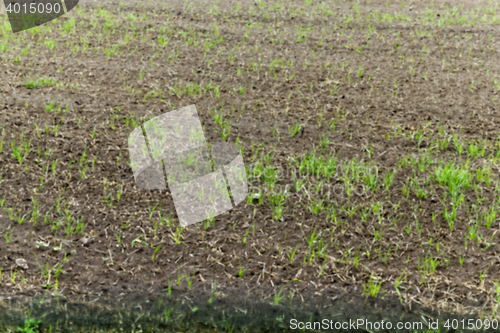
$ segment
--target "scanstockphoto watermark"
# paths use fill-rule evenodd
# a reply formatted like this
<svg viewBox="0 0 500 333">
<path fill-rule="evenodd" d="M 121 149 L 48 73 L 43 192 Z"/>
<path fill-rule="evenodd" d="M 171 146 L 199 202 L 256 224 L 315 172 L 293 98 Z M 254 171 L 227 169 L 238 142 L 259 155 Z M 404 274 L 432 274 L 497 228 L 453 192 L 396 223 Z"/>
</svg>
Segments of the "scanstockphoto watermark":
<svg viewBox="0 0 500 333">
<path fill-rule="evenodd" d="M 280 165 L 272 165 L 265 166 L 260 162 L 254 162 L 256 163 L 246 164 L 247 172 L 250 181 L 259 180 L 266 182 L 272 182 L 278 180 L 283 180 L 290 179 L 296 181 L 307 178 L 319 181 L 325 180 L 328 182 L 338 179 L 347 180 L 345 179 L 360 181 L 369 183 L 379 178 L 379 168 L 375 165 L 365 165 L 357 168 L 355 162 L 348 165 L 333 164 L 335 165 L 328 164 L 318 165 L 311 164 L 297 165 L 290 164 L 287 168 Z M 359 165 L 363 165 L 360 161 Z"/>
<path fill-rule="evenodd" d="M 79 2 L 79 0 L 8 0 L 4 0 L 5 7 L 11 27 L 13 33 L 17 33 L 44 24 L 64 15 L 76 7 Z"/>
<path fill-rule="evenodd" d="M 421 322 L 418 321 L 414 322 L 399 322 L 393 323 L 389 321 L 370 321 L 365 319 L 361 319 L 345 321 L 335 321 L 327 319 L 323 319 L 322 321 L 312 322 L 301 322 L 295 319 L 290 319 L 290 330 L 357 330 L 361 329 L 366 330 L 381 330 L 402 329 L 415 331 L 419 331 L 423 330 L 424 326 L 433 329 L 437 329 L 438 325 L 438 321 L 433 322 L 429 322 L 429 325 L 425 325 Z"/>
<path fill-rule="evenodd" d="M 349 198 L 353 195 L 360 196 L 365 196 L 379 177 L 379 169 L 375 166 L 371 166 L 358 170 L 353 171 L 340 168 L 333 169 L 326 167 L 316 168 L 313 172 L 309 169 L 293 167 L 291 168 L 284 168 L 280 166 L 266 167 L 264 169 L 260 163 L 255 163 L 247 165 L 247 169 L 249 188 L 249 193 L 252 193 L 254 197 L 258 197 L 262 194 L 285 193 L 299 197 L 300 201 L 304 197 L 310 198 L 314 196 L 345 199 Z"/>
<path fill-rule="evenodd" d="M 129 134 L 128 145 L 135 182 L 138 187 L 146 189 L 166 189 L 168 185 L 180 223 L 182 227 L 212 218 L 235 207 L 248 195 L 247 180 L 242 154 L 234 145 L 226 142 L 211 142 L 209 146 L 205 138 L 197 110 L 196 105 L 189 105 L 154 117 L 137 127 Z"/>
<path fill-rule="evenodd" d="M 249 185 L 249 197 L 255 199 L 262 198 L 267 195 L 280 194 L 284 194 L 290 197 L 296 196 L 298 199 L 300 203 L 307 198 L 310 201 L 314 196 L 318 196 L 321 198 L 326 198 L 349 199 L 354 195 L 360 197 L 367 195 L 366 187 L 362 184 L 349 185 L 341 184 L 313 184 L 308 182 L 301 185 L 299 192 L 291 184 L 276 184 L 271 187 L 266 187 L 262 185 Z"/>
<path fill-rule="evenodd" d="M 325 319 L 318 321 L 302 322 L 295 319 L 290 319 L 290 329 L 293 330 L 344 330 L 357 330 L 361 329 L 365 331 L 380 330 L 401 330 L 417 332 L 421 332 L 425 328 L 429 330 L 438 330 L 442 328 L 453 331 L 458 330 L 467 330 L 472 331 L 487 330 L 491 329 L 498 330 L 500 322 L 496 319 L 491 320 L 486 318 L 482 318 L 454 319 L 448 319 L 445 321 L 437 319 L 434 320 L 430 319 L 424 323 L 419 321 L 409 321 L 405 322 L 399 321 L 394 323 L 390 321 L 372 321 L 365 319 L 361 319 L 345 321 L 336 321 Z"/>
</svg>

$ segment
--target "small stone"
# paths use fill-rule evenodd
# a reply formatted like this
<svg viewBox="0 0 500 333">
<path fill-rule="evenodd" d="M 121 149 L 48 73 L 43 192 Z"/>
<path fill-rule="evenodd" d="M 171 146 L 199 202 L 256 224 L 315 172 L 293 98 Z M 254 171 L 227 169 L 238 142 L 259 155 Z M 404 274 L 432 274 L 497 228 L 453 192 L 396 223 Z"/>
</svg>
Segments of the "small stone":
<svg viewBox="0 0 500 333">
<path fill-rule="evenodd" d="M 16 258 L 16 264 L 20 267 L 24 269 L 28 269 L 28 264 L 26 260 L 22 258 L 18 258 L 17 260 Z"/>
<path fill-rule="evenodd" d="M 92 238 L 83 238 L 82 240 L 81 238 L 82 244 L 82 246 L 88 247 L 90 243 L 91 245 L 92 241 Z"/>
</svg>

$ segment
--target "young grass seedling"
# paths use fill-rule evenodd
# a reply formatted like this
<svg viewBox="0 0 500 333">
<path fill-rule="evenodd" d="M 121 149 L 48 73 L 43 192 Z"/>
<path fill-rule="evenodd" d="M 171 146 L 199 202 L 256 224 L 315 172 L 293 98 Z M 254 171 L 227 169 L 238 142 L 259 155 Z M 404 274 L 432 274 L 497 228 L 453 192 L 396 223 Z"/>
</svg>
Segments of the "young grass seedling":
<svg viewBox="0 0 500 333">
<path fill-rule="evenodd" d="M 380 281 L 377 285 L 376 279 L 375 279 L 373 274 L 371 274 L 368 283 L 363 285 L 363 295 L 366 296 L 377 297 L 380 291 L 381 286 L 383 281 L 381 278 Z"/>
<path fill-rule="evenodd" d="M 245 245 L 247 241 L 247 237 L 249 232 L 249 229 L 247 229 L 243 237 L 242 244 L 243 245 Z"/>
<path fill-rule="evenodd" d="M 276 292 L 276 289 L 274 293 L 275 294 L 274 297 L 273 305 L 278 305 L 282 300 L 285 296 L 286 295 L 282 295 L 283 289 L 285 287 L 281 288 L 279 292 Z"/>
<path fill-rule="evenodd" d="M 185 229 L 183 227 L 179 228 L 176 228 L 176 231 L 174 235 L 173 235 L 176 245 L 183 243 L 181 240 L 182 235 L 181 237 L 182 231 Z"/>
<path fill-rule="evenodd" d="M 154 263 L 154 261 L 156 257 L 155 257 L 157 253 L 160 249 L 163 244 L 161 242 L 160 245 L 159 243 L 157 247 L 156 247 L 152 256 L 152 260 Z"/>
<path fill-rule="evenodd" d="M 247 269 L 246 269 L 241 266 L 241 262 L 240 260 L 240 265 L 238 275 L 241 279 L 242 277 L 243 279 L 244 273 Z"/>
</svg>

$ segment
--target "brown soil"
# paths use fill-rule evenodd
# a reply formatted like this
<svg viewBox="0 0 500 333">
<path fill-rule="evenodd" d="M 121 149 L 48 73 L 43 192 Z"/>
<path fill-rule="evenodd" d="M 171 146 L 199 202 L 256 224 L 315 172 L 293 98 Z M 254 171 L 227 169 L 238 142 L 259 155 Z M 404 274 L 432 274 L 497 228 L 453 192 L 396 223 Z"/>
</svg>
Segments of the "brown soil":
<svg viewBox="0 0 500 333">
<path fill-rule="evenodd" d="M 365 20 L 362 30 L 354 20 L 341 33 L 342 13 L 353 14 L 352 3 L 333 5 L 334 18 L 308 15 L 291 10 L 278 15 L 251 2 L 242 5 L 241 12 L 233 14 L 234 0 L 219 5 L 220 15 L 209 14 L 210 5 L 195 4 L 190 10 L 181 3 L 161 5 L 111 2 L 99 5 L 111 13 L 116 26 L 108 28 L 94 3 L 81 2 L 82 15 L 75 10 L 35 34 L 29 31 L 11 35 L 0 64 L 0 125 L 3 137 L 3 151 L 0 155 L 0 198 L 7 196 L 0 213 L 1 291 L 6 294 L 35 296 L 48 291 L 70 297 L 96 297 L 106 295 L 125 301 L 131 292 L 165 294 L 170 282 L 174 289 L 188 290 L 188 279 L 183 277 L 178 288 L 178 274 L 189 276 L 193 284 L 210 291 L 212 281 L 217 281 L 217 291 L 235 287 L 243 294 L 271 299 L 282 288 L 293 291 L 297 300 L 305 291 L 333 299 L 346 292 L 361 295 L 372 274 L 383 279 L 381 290 L 396 299 L 395 279 L 406 272 L 406 280 L 400 290 L 403 304 L 423 304 L 447 310 L 481 306 L 490 309 L 494 303 L 494 281 L 498 279 L 498 243 L 486 249 L 472 240 L 464 253 L 464 238 L 468 231 L 466 208 L 459 210 L 453 234 L 442 216 L 443 189 L 435 185 L 429 198 L 421 200 L 412 192 L 406 199 L 400 190 L 417 168 L 398 168 L 398 159 L 411 153 L 419 154 L 430 146 L 441 124 L 448 135 L 457 130 L 466 143 L 479 138 L 494 141 L 498 133 L 496 90 L 489 77 L 498 73 L 497 50 L 497 26 L 483 23 L 470 27 L 372 22 L 375 31 L 367 45 Z M 303 197 L 292 191 L 281 220 L 275 220 L 266 198 L 262 204 L 243 202 L 236 208 L 217 217 L 207 230 L 201 222 L 183 229 L 181 244 L 176 244 L 174 236 L 179 225 L 169 192 L 138 189 L 128 162 L 127 137 L 133 128 L 125 119 L 143 119 L 196 103 L 208 141 L 220 141 L 220 129 L 213 117 L 214 108 L 232 123 L 228 142 L 240 141 L 247 166 L 255 165 L 256 147 L 262 146 L 257 156 L 274 151 L 273 165 L 288 171 L 289 161 L 320 146 L 322 135 L 328 133 L 330 120 L 338 122 L 322 155 L 336 154 L 338 161 L 361 160 L 374 162 L 382 173 L 397 168 L 394 184 L 389 189 L 329 200 L 339 205 L 370 207 L 370 203 L 386 202 L 381 227 L 384 236 L 373 245 L 372 258 L 366 257 L 366 244 L 372 243 L 380 222 L 372 216 L 363 224 L 359 210 L 352 218 L 339 210 L 337 218 L 343 222 L 337 228 L 324 211 L 315 216 Z M 364 16 L 371 10 L 421 17 L 431 1 L 411 1 L 386 7 L 384 0 L 358 4 Z M 424 283 L 418 265 L 428 252 L 428 239 L 443 244 L 442 264 Z M 67 236 L 65 229 L 66 218 L 55 210 L 58 196 L 87 226 L 82 234 Z M 309 249 L 305 240 L 316 228 L 327 246 L 327 256 L 302 264 Z M 199 83 L 202 91 L 209 82 L 221 88 L 198 95 L 177 95 L 174 84 Z M 406 134 L 426 126 L 427 135 L 421 143 L 399 136 L 388 141 L 387 137 L 398 124 Z M 22 137 L 30 141 L 30 152 L 21 166 L 12 154 L 11 141 L 19 145 Z M 57 287 L 43 276 L 42 268 L 64 262 Z M 51 85 L 29 90 L 23 80 L 50 77 L 62 86 Z M 451 142 L 447 150 L 438 150 L 432 160 L 461 160 Z M 414 227 L 408 235 L 404 230 L 419 203 L 420 237 Z M 486 207 L 496 200 L 495 186 L 483 187 Z M 297 27 L 316 29 L 305 41 L 297 42 Z M 34 198 L 39 202 L 40 216 L 36 225 L 30 221 Z M 50 207 L 48 218 L 63 223 L 57 234 L 43 220 Z M 173 216 L 172 226 L 160 225 L 159 209 Z M 122 185 L 124 194 L 109 207 L 104 198 L 112 191 L 114 198 Z M 55 97 L 63 112 L 47 112 L 45 108 Z M 376 249 L 393 251 L 386 265 L 379 258 Z M 73 33 L 65 33 L 62 27 L 71 18 L 77 19 Z M 21 224 L 9 217 L 9 209 L 29 218 Z M 88 171 L 82 180 L 80 160 L 85 149 Z M 288 128 L 308 121 L 298 134 L 290 138 Z M 496 221 L 491 229 L 481 228 L 482 237 L 489 240 L 496 230 Z M 433 1 L 435 12 L 449 12 L 445 2 Z M 223 41 L 204 53 L 213 36 L 223 36 Z M 103 51 L 118 43 L 120 52 L 108 57 Z M 466 190 L 466 203 L 477 202 L 474 190 Z M 487 3 L 463 2 L 464 8 L 487 7 Z M 291 263 L 286 253 L 297 246 L 296 259 Z M 271 72 L 269 66 L 275 57 L 284 61 Z M 169 44 L 161 47 L 158 36 L 168 34 Z M 278 184 L 294 186 L 291 176 L 286 176 Z M 146 93 L 162 88 L 161 96 L 145 97 Z M 361 254 L 357 268 L 352 264 L 358 247 Z M 89 44 L 89 53 L 82 53 L 82 37 Z M 249 22 L 262 25 L 245 34 Z M 493 163 L 492 178 L 498 179 L 499 168 Z M 296 8 L 304 1 L 291 1 L 286 8 Z M 137 36 L 124 45 L 125 32 Z M 18 258 L 26 259 L 28 268 L 15 264 Z M 52 52 L 47 45 L 48 40 L 55 40 L 56 47 Z M 58 161 L 55 177 L 50 172 L 54 160 Z M 125 19 L 129 12 L 139 18 L 135 21 Z M 352 73 L 342 68 L 342 62 L 349 63 Z M 158 205 L 151 219 L 148 209 Z M 331 177 L 331 186 L 340 181 L 338 177 Z M 161 243 L 161 247 L 152 260 L 155 248 Z M 40 176 L 47 181 L 40 189 Z M 220 34 L 212 34 L 216 23 Z M 268 27 L 280 31 L 276 37 Z M 27 55 L 19 55 L 28 44 Z M 472 162 L 481 165 L 486 157 Z M 365 69 L 358 77 L 359 64 Z M 7 244 L 5 233 L 13 237 Z M 239 267 L 246 269 L 240 278 Z M 197 48 L 189 39 L 191 32 Z M 477 84 L 469 91 L 471 80 Z M 53 155 L 43 156 L 49 148 Z M 80 50 L 73 52 L 74 42 Z M 240 96 L 239 87 L 246 87 Z"/>
</svg>

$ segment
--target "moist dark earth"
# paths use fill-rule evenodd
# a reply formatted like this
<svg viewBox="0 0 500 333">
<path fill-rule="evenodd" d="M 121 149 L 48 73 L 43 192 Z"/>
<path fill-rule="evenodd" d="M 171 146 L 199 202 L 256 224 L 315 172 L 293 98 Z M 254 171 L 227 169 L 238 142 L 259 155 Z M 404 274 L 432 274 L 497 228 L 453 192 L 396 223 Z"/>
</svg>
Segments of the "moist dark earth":
<svg viewBox="0 0 500 333">
<path fill-rule="evenodd" d="M 6 19 L 2 29 L 0 73 L 0 126 L 2 149 L 0 156 L 0 232 L 0 290 L 4 295 L 63 295 L 68 298 L 111 296 L 120 302 L 135 293 L 167 295 L 168 290 L 238 290 L 238 294 L 274 301 L 276 294 L 334 298 L 346 294 L 392 298 L 409 308 L 414 304 L 450 311 L 496 312 L 499 271 L 498 219 L 493 213 L 498 196 L 498 86 L 498 25 L 494 19 L 498 4 L 486 2 L 408 1 L 333 2 L 321 3 L 294 0 L 283 2 L 105 2 L 85 2 L 57 21 L 16 34 L 10 32 Z M 170 191 L 140 189 L 134 182 L 127 145 L 128 134 L 147 119 L 195 103 L 208 141 L 234 142 L 241 148 L 249 177 L 249 198 L 214 220 L 180 228 Z M 463 195 L 452 229 L 442 210 L 454 208 L 448 188 L 432 177 L 433 170 L 451 163 L 465 166 L 475 176 L 488 168 L 491 181 L 475 179 L 476 186 L 461 186 L 456 197 Z M 373 190 L 366 174 L 354 176 L 353 167 L 367 164 L 379 171 Z M 324 174 L 313 163 L 335 157 L 337 165 Z M 420 184 L 428 191 L 420 196 L 416 185 L 406 194 L 405 184 Z M 281 206 L 271 203 L 276 192 L 287 197 Z M 311 186 L 297 190 L 293 180 L 302 179 Z M 394 180 L 385 189 L 384 177 L 394 170 Z M 400 166 L 406 155 L 417 161 Z M 370 296 L 370 283 L 381 286 Z M 314 191 L 337 186 L 336 192 Z M 271 170 L 284 171 L 275 177 Z"/>
</svg>

